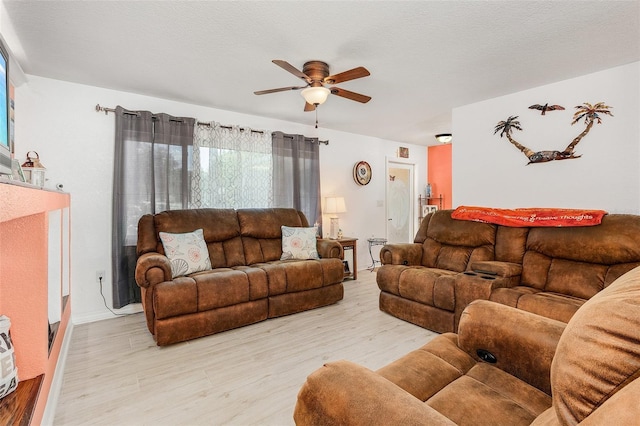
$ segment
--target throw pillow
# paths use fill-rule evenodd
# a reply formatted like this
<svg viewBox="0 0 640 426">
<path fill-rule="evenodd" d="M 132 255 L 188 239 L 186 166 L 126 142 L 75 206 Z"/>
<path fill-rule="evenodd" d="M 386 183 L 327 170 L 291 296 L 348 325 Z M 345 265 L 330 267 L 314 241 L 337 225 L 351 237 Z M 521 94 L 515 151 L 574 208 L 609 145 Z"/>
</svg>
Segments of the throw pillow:
<svg viewBox="0 0 640 426">
<path fill-rule="evenodd" d="M 282 232 L 282 253 L 281 260 L 300 259 L 300 260 L 313 259 L 318 259 L 317 244 L 316 238 L 317 232 L 317 227 L 295 227 L 281 226 Z"/>
<path fill-rule="evenodd" d="M 9 318 L 3 315 L 0 315 L 0 365 L 2 365 L 0 379 L 0 400 L 17 389 L 18 383 L 18 370 L 15 361 L 15 354 L 10 335 L 10 330 L 11 322 Z"/>
<path fill-rule="evenodd" d="M 172 278 L 187 275 L 192 273 L 211 269 L 211 264 L 206 243 L 204 239 L 202 228 L 192 232 L 177 234 L 161 232 L 159 233 L 165 252 L 171 263 L 172 273 Z"/>
</svg>

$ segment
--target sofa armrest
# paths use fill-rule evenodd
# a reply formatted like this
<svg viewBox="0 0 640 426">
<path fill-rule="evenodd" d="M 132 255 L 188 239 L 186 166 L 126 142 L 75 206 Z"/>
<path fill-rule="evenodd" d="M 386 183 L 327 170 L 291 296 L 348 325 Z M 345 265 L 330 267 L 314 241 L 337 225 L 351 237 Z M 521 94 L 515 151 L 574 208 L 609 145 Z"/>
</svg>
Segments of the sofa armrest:
<svg viewBox="0 0 640 426">
<path fill-rule="evenodd" d="M 495 357 L 494 365 L 502 370 L 551 395 L 550 375 L 551 363 L 560 337 L 566 326 L 565 323 L 490 301 L 476 300 L 467 306 L 461 316 L 458 331 L 458 346 L 477 360 L 487 360 L 478 354 L 478 350 L 487 351 Z"/>
<path fill-rule="evenodd" d="M 498 274 L 492 274 L 484 272 L 465 271 L 454 276 L 454 291 L 455 296 L 454 301 L 455 307 L 454 324 L 455 330 L 457 330 L 463 310 L 474 300 L 489 300 L 492 292 L 498 288 L 513 287 L 519 284 L 520 280 L 520 276 L 505 277 Z M 505 263 L 503 262 L 488 262 L 491 263 Z M 472 264 L 481 263 L 485 262 L 475 262 Z M 489 267 L 484 268 L 489 270 Z"/>
<path fill-rule="evenodd" d="M 522 271 L 522 265 L 516 263 L 496 261 L 477 261 L 471 263 L 471 270 L 475 272 L 485 274 L 508 278 L 509 277 L 515 277 L 521 275 Z"/>
<path fill-rule="evenodd" d="M 172 280 L 172 274 L 170 260 L 165 256 L 156 252 L 149 253 L 145 253 L 138 258 L 135 271 L 135 279 L 137 284 L 141 287 L 148 288 L 151 284 L 156 284 L 160 282 Z"/>
<path fill-rule="evenodd" d="M 334 240 L 326 239 L 317 239 L 317 249 L 318 253 L 321 258 L 334 258 L 343 259 L 343 248 L 341 244 Z"/>
<path fill-rule="evenodd" d="M 388 244 L 383 246 L 379 253 L 381 264 L 408 265 L 412 265 L 417 266 L 421 265 L 422 255 L 422 245 L 415 243 L 398 243 L 394 244 Z"/>
<path fill-rule="evenodd" d="M 326 364 L 311 374 L 299 392 L 294 414 L 294 420 L 297 425 L 360 425 L 367 426 L 376 424 L 395 425 L 454 425 L 453 422 L 423 402 L 386 379 L 370 370 L 356 364 L 344 360 Z"/>
</svg>

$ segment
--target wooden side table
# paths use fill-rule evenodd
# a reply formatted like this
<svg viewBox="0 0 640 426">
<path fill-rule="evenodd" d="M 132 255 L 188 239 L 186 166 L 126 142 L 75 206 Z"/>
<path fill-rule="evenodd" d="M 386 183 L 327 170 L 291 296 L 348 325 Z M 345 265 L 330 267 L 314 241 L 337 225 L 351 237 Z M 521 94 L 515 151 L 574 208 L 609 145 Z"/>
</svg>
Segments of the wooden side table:
<svg viewBox="0 0 640 426">
<path fill-rule="evenodd" d="M 345 272 L 345 279 L 350 279 L 357 280 L 357 238 L 345 237 L 335 240 L 340 243 L 344 250 L 351 250 L 352 252 L 353 266 L 353 270 L 348 273 Z M 343 259 L 344 262 L 344 256 Z"/>
</svg>

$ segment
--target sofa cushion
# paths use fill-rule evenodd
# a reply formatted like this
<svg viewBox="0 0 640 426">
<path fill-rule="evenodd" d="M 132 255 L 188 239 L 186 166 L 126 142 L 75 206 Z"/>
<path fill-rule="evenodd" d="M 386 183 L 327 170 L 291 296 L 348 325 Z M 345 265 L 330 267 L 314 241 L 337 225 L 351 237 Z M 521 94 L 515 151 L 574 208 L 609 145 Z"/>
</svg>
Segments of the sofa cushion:
<svg viewBox="0 0 640 426">
<path fill-rule="evenodd" d="M 506 425 L 529 424 L 540 414 L 550 407 L 551 398 L 542 391 L 491 365 L 482 363 L 478 363 L 463 376 L 447 385 L 444 389 L 425 402 L 457 424 L 497 424 Z M 472 419 L 473 423 L 467 423 Z M 459 397 L 464 394 L 464 398 Z"/>
<path fill-rule="evenodd" d="M 178 277 L 170 281 L 165 281 L 156 285 L 153 294 L 153 309 L 156 319 L 162 319 L 187 314 L 196 313 L 198 310 L 198 292 L 196 282 L 190 277 Z"/>
<path fill-rule="evenodd" d="M 534 294 L 523 294 L 518 300 L 516 307 L 523 310 L 567 323 L 578 309 L 584 304 L 586 300 L 580 298 L 568 296 L 563 294 L 547 292 L 541 292 Z"/>
<path fill-rule="evenodd" d="M 290 208 L 271 208 L 269 209 L 243 209 L 237 210 L 237 214 L 238 218 L 246 262 L 247 265 L 252 265 L 257 263 L 274 261 L 280 259 L 282 255 L 282 225 L 293 227 L 308 227 L 309 225 L 306 219 L 302 213 Z"/>
<path fill-rule="evenodd" d="M 637 380 L 640 369 L 640 329 L 637 322 L 640 317 L 640 303 L 638 297 L 640 290 L 640 268 L 636 268 L 620 278 L 613 284 L 586 302 L 570 321 L 560 339 L 551 368 L 551 382 L 553 389 L 553 403 L 559 419 L 565 424 L 578 424 L 633 380 Z"/>
<path fill-rule="evenodd" d="M 540 315 L 549 318 L 564 322 L 568 322 L 578 309 L 585 303 L 586 299 L 569 296 L 564 294 L 541 291 L 525 286 L 517 286 L 510 288 L 497 288 L 492 291 L 489 300 Z"/>
<path fill-rule="evenodd" d="M 211 264 L 202 229 L 198 229 L 194 231 L 186 233 L 174 233 L 160 232 L 159 235 L 163 245 L 165 253 L 171 263 L 172 277 L 184 276 L 192 273 L 211 269 Z"/>
<path fill-rule="evenodd" d="M 529 230 L 529 228 L 518 228 L 499 226 L 498 225 L 496 233 L 495 254 L 495 260 L 498 261 L 522 264 L 523 257 L 525 253 L 526 242 Z"/>
<path fill-rule="evenodd" d="M 476 361 L 457 345 L 457 335 L 446 333 L 436 337 L 427 344 L 416 350 L 410 352 L 401 358 L 377 370 L 378 374 L 392 382 L 422 401 L 426 401 L 453 381 L 458 379 L 475 365 Z"/>
<path fill-rule="evenodd" d="M 377 373 L 435 409 L 458 424 L 474 419 L 472 424 L 527 424 L 551 405 L 551 398 L 543 392 L 507 373 L 489 364 L 479 363 L 458 346 L 458 336 L 451 333 L 446 333 L 436 337 L 427 344 L 384 367 L 378 370 Z"/>
<path fill-rule="evenodd" d="M 398 295 L 411 300 L 450 311 L 453 311 L 455 307 L 454 286 L 454 280 L 449 280 L 445 278 L 458 274 L 448 270 L 432 268 L 407 268 L 400 276 L 399 282 Z"/>
<path fill-rule="evenodd" d="M 299 260 L 314 259 L 319 259 L 317 248 L 317 227 L 292 227 L 281 225 L 282 239 L 282 251 L 281 260 L 288 260 L 295 259 Z"/>
<path fill-rule="evenodd" d="M 146 244 L 138 249 L 139 254 L 149 251 L 148 236 L 140 235 L 151 232 L 148 226 L 146 218 L 150 217 L 155 224 L 155 231 L 152 235 L 161 232 L 182 233 L 202 228 L 204 236 L 208 249 L 213 268 L 222 267 L 232 267 L 246 264 L 237 215 L 234 209 L 192 209 L 188 210 L 176 210 L 166 211 L 153 215 L 147 215 L 142 218 L 139 225 L 146 226 L 139 231 L 139 240 Z M 162 244 L 158 237 L 156 251 L 165 255 Z"/>
<path fill-rule="evenodd" d="M 308 290 L 322 287 L 326 285 L 333 284 L 332 282 L 325 282 L 322 264 L 316 260 L 307 260 L 303 261 L 295 260 L 289 261 L 275 261 L 267 263 L 259 263 L 252 266 L 263 269 L 267 274 L 269 286 L 269 295 L 272 296 L 280 294 Z"/>
<path fill-rule="evenodd" d="M 509 306 L 513 307 L 517 307 L 518 302 L 520 298 L 524 295 L 529 294 L 536 294 L 541 291 L 528 286 L 515 286 L 508 288 L 497 288 L 492 290 L 490 295 L 489 300 Z"/>
<path fill-rule="evenodd" d="M 421 264 L 426 267 L 444 269 L 459 272 L 467 270 L 470 262 L 494 259 L 494 248 L 496 232 L 496 225 L 482 223 L 456 220 L 451 218 L 451 211 L 440 211 L 431 216 L 426 230 L 420 228 L 424 235 L 417 233 L 415 241 L 423 244 L 423 251 Z"/>
<path fill-rule="evenodd" d="M 198 311 L 204 311 L 250 301 L 250 289 L 249 276 L 242 271 L 226 268 L 218 268 L 207 273 L 196 274 L 192 276 L 196 283 L 198 292 Z"/>
<path fill-rule="evenodd" d="M 618 214 L 605 216 L 601 224 L 596 226 L 588 227 L 556 228 L 534 228 L 530 229 L 526 245 L 527 251 L 533 250 L 551 257 L 590 263 L 611 265 L 620 263 L 637 262 L 640 258 L 640 246 L 637 242 L 637 235 L 640 235 L 640 216 Z"/>
<path fill-rule="evenodd" d="M 592 297 L 624 273 L 636 266 L 640 260 L 640 246 L 637 241 L 640 230 L 640 216 L 618 214 L 605 216 L 600 225 L 587 227 L 555 228 L 533 228 L 529 230 L 526 243 L 526 252 L 523 258 L 522 284 L 541 290 L 558 293 L 585 299 Z"/>
</svg>

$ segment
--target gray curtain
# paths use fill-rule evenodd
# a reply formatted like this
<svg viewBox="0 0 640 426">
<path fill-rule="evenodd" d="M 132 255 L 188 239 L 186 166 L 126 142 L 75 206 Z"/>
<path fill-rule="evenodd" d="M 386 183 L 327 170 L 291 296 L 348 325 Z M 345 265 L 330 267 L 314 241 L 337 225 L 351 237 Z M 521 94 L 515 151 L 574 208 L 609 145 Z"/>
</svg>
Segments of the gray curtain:
<svg viewBox="0 0 640 426">
<path fill-rule="evenodd" d="M 311 225 L 316 224 L 321 228 L 322 224 L 320 193 L 319 143 L 317 138 L 307 138 L 302 135 L 293 135 L 280 132 L 272 132 L 273 179 L 273 199 L 274 207 L 293 207 L 303 212 Z"/>
<path fill-rule="evenodd" d="M 134 278 L 136 260 L 137 224 L 140 217 L 145 214 L 161 212 L 167 210 L 187 208 L 189 200 L 190 169 L 195 118 L 178 118 L 163 114 L 153 114 L 147 111 L 128 111 L 119 106 L 115 110 L 116 119 L 113 194 L 112 227 L 112 270 L 113 308 L 120 308 L 130 303 L 140 302 L 140 292 Z"/>
</svg>

